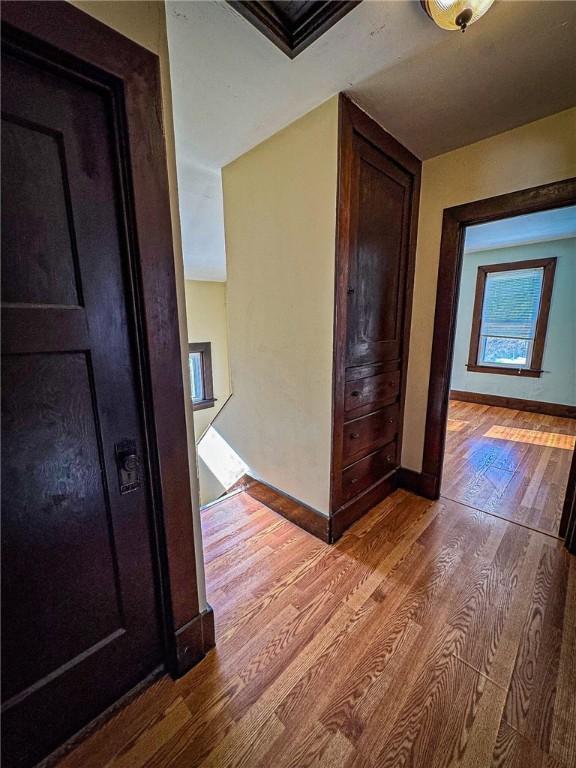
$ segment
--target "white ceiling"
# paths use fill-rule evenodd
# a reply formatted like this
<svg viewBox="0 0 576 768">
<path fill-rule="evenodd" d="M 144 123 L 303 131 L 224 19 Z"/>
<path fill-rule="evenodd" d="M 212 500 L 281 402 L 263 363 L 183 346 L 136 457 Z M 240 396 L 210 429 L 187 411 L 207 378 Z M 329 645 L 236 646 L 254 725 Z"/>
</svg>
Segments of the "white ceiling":
<svg viewBox="0 0 576 768">
<path fill-rule="evenodd" d="M 293 61 L 287 57 L 226 3 L 214 0 L 166 1 L 186 277 L 193 279 L 225 280 L 225 261 L 220 168 L 339 91 L 346 91 L 400 141 L 424 159 L 576 105 L 576 2 L 497 2 L 485 17 L 463 34 L 440 30 L 427 18 L 416 0 L 365 0 Z"/>
<path fill-rule="evenodd" d="M 511 247 L 531 243 L 543 242 L 576 237 L 576 205 L 562 208 L 523 215 L 478 225 L 471 226 L 466 229 L 465 253 Z"/>
</svg>

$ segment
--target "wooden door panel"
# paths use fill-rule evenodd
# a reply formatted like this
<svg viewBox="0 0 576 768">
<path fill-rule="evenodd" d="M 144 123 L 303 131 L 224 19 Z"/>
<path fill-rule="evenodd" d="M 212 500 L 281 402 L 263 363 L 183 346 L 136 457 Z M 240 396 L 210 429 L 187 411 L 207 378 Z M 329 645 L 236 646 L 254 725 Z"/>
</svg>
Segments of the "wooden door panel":
<svg viewBox="0 0 576 768">
<path fill-rule="evenodd" d="M 15 44 L 6 44 L 2 56 L 2 161 L 7 174 L 3 179 L 2 269 L 8 277 L 3 293 L 2 384 L 3 560 L 2 564 L 4 761 L 7 766 L 30 766 L 70 736 L 153 670 L 162 658 L 152 547 L 151 514 L 138 358 L 127 265 L 126 216 L 118 139 L 114 125 L 115 94 L 104 84 L 30 54 Z M 121 492 L 116 452 L 128 440 L 140 464 L 131 492 Z"/>
<path fill-rule="evenodd" d="M 4 657 L 3 696 L 9 699 L 29 686 L 46 677 L 123 627 L 122 602 L 116 579 L 110 542 L 113 536 L 105 477 L 93 407 L 93 390 L 87 357 L 84 353 L 61 354 L 5 355 L 3 362 L 3 492 L 10 506 L 2 536 L 3 582 L 3 647 Z M 57 643 L 47 642 L 58 626 L 64 628 Z M 86 557 L 86 541 L 90 541 L 90 557 Z M 22 585 L 26 585 L 26 600 L 22 599 Z"/>
<path fill-rule="evenodd" d="M 352 213 L 352 243 L 349 274 L 349 296 L 347 330 L 347 367 L 388 361 L 400 357 L 408 240 L 408 208 L 411 192 L 411 178 L 365 140 L 357 137 L 355 143 L 356 189 L 352 197 L 355 207 Z"/>
<path fill-rule="evenodd" d="M 64 148 L 61 134 L 30 123 L 23 122 L 8 114 L 3 114 L 2 197 L 3 261 L 2 302 L 34 303 L 74 305 L 79 303 L 76 282 L 75 259 L 71 237 L 73 229 L 68 202 Z"/>
</svg>

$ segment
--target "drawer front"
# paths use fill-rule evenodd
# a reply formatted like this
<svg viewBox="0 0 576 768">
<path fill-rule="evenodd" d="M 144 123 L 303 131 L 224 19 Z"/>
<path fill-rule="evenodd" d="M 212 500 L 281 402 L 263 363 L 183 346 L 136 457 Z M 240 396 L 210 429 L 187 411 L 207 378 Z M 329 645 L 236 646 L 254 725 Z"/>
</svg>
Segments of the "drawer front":
<svg viewBox="0 0 576 768">
<path fill-rule="evenodd" d="M 348 413 L 369 405 L 372 409 L 388 403 L 399 397 L 400 391 L 400 371 L 396 370 L 375 375 L 367 378 L 349 381 L 345 384 L 345 412 Z"/>
<path fill-rule="evenodd" d="M 382 478 L 397 466 L 396 454 L 398 449 L 395 439 L 378 451 L 356 462 L 342 472 L 342 495 L 343 501 L 347 501 L 360 493 L 365 489 Z"/>
<path fill-rule="evenodd" d="M 395 403 L 379 411 L 352 421 L 345 424 L 343 430 L 343 446 L 342 453 L 344 466 L 367 454 L 388 443 L 395 437 L 398 431 L 398 424 L 399 406 Z"/>
</svg>

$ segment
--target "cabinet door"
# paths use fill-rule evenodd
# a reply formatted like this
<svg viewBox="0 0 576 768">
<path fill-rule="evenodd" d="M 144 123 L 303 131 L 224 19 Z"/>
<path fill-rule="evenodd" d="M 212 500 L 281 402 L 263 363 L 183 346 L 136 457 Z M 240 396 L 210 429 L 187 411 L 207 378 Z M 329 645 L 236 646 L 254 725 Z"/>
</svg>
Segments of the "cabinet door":
<svg viewBox="0 0 576 768">
<path fill-rule="evenodd" d="M 350 222 L 350 254 L 348 292 L 346 367 L 399 360 L 401 353 L 410 221 L 410 212 L 413 178 L 371 143 L 356 134 L 354 138 Z"/>
<path fill-rule="evenodd" d="M 409 338 L 411 292 L 415 249 L 421 162 L 345 96 L 340 97 L 339 161 L 334 378 L 333 443 L 331 478 L 331 511 L 335 516 L 332 527 L 335 536 L 394 489 L 401 451 L 403 412 Z M 393 441 L 393 449 L 383 451 L 382 445 Z"/>
</svg>

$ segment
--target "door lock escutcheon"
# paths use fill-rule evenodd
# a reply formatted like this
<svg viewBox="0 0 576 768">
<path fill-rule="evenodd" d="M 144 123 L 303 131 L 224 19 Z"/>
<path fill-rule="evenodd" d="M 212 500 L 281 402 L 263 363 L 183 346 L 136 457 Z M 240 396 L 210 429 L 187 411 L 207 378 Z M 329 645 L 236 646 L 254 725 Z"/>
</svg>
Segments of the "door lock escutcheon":
<svg viewBox="0 0 576 768">
<path fill-rule="evenodd" d="M 127 439 L 115 444 L 115 451 L 120 490 L 120 494 L 126 494 L 138 489 L 141 485 L 140 474 L 140 460 L 137 451 L 136 441 L 131 439 Z"/>
</svg>

